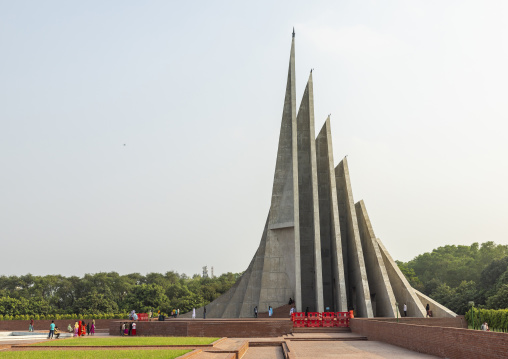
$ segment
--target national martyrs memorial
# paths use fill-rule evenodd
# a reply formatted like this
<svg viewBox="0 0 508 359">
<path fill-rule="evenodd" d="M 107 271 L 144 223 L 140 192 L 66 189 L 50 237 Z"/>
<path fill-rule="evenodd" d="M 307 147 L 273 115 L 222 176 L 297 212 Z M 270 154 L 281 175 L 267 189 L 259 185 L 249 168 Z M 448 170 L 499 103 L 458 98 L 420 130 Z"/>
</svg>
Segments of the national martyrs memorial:
<svg viewBox="0 0 508 359">
<path fill-rule="evenodd" d="M 400 317 L 405 303 L 409 317 L 426 317 L 426 303 L 432 306 L 434 317 L 457 317 L 455 313 L 412 288 L 374 231 L 364 201 L 354 202 L 346 156 L 336 166 L 333 157 L 330 116 L 329 115 L 315 139 L 313 80 L 311 70 L 298 112 L 296 108 L 295 73 L 295 34 L 293 30 L 286 90 L 285 94 L 270 208 L 259 246 L 246 271 L 230 290 L 206 306 L 206 318 L 247 318 L 253 316 L 253 308 L 257 306 L 260 312 L 286 305 L 290 297 L 295 300 L 297 313 L 308 310 L 312 312 L 342 312 L 354 310 L 356 316 L 365 318 L 382 317 Z M 203 307 L 195 310 L 198 318 L 203 316 Z"/>
</svg>

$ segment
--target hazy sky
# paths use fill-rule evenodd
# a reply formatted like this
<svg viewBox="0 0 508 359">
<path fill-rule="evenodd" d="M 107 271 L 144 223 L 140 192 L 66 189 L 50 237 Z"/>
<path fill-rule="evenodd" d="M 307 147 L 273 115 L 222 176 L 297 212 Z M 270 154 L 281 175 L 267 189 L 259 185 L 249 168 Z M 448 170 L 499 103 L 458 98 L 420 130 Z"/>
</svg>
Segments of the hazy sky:
<svg viewBox="0 0 508 359">
<path fill-rule="evenodd" d="M 364 199 L 375 231 L 395 259 L 406 260 L 442 245 L 490 241 L 508 245 L 508 123 L 508 1 L 278 1 L 0 1 L 0 275 L 43 274 L 81 275 L 103 271 L 199 273 L 203 265 L 213 266 L 216 273 L 245 271 L 259 244 L 269 207 L 287 74 L 292 28 L 296 30 L 296 74 L 298 107 L 310 69 L 314 68 L 315 119 L 317 132 L 330 112 L 335 163 L 347 154 L 355 201 Z"/>
</svg>

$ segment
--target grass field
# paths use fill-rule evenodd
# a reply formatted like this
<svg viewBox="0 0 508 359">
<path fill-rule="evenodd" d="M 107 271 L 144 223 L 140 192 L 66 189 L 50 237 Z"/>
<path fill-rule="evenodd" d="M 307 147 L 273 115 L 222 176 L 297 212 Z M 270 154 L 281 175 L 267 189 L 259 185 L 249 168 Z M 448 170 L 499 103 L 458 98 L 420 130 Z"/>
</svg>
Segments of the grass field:
<svg viewBox="0 0 508 359">
<path fill-rule="evenodd" d="M 33 346 L 115 346 L 141 346 L 164 345 L 208 345 L 220 338 L 192 337 L 109 337 L 107 338 L 73 338 L 67 339 L 49 340 L 39 343 L 33 344 Z"/>
<path fill-rule="evenodd" d="M 14 359 L 22 358 L 25 359 L 45 359 L 49 358 L 60 359 L 94 359 L 98 358 L 113 359 L 142 359 L 146 358 L 153 359 L 174 359 L 191 351 L 189 350 L 174 350 L 94 350 L 75 351 L 71 350 L 59 351 L 50 350 L 46 351 L 27 351 L 1 352 L 0 356 L 3 358 Z"/>
</svg>

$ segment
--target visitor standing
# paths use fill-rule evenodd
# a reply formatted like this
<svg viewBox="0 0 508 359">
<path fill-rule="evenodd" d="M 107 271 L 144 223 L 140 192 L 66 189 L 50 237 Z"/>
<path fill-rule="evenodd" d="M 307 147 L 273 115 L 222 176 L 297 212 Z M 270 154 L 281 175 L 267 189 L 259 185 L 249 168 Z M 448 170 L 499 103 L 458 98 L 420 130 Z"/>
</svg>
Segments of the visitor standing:
<svg viewBox="0 0 508 359">
<path fill-rule="evenodd" d="M 77 337 L 78 335 L 79 326 L 77 321 L 76 320 L 74 327 L 74 337 Z"/>
<path fill-rule="evenodd" d="M 254 317 L 257 318 L 258 316 L 258 309 L 256 305 L 254 308 Z"/>
<path fill-rule="evenodd" d="M 29 328 L 29 332 L 33 332 L 34 330 L 34 320 L 32 317 L 30 320 Z"/>
<path fill-rule="evenodd" d="M 86 329 L 87 335 L 90 335 L 90 323 L 91 322 L 87 323 Z"/>
<path fill-rule="evenodd" d="M 272 317 L 273 313 L 273 310 L 271 306 L 269 306 L 269 310 L 268 311 L 269 317 Z"/>
<path fill-rule="evenodd" d="M 131 335 L 135 336 L 136 334 L 136 323 L 134 323 L 136 322 L 132 323 L 132 328 Z"/>
<path fill-rule="evenodd" d="M 295 308 L 293 307 L 291 307 L 289 315 L 292 316 L 294 314 Z"/>
<path fill-rule="evenodd" d="M 54 335 L 55 325 L 53 320 L 50 325 L 50 331 L 49 329 L 48 339 L 52 339 Z"/>
<path fill-rule="evenodd" d="M 405 302 L 403 306 L 404 316 L 407 317 L 407 306 Z"/>
<path fill-rule="evenodd" d="M 429 303 L 427 303 L 426 308 L 426 317 L 430 317 L 430 307 Z"/>
<path fill-rule="evenodd" d="M 206 319 L 206 305 L 203 310 L 203 319 Z"/>
<path fill-rule="evenodd" d="M 95 331 L 95 325 L 92 321 L 91 329 L 90 329 L 92 337 L 94 335 Z"/>
<path fill-rule="evenodd" d="M 196 311 L 194 307 L 193 310 L 192 315 L 192 319 L 195 319 L 196 315 Z"/>
</svg>

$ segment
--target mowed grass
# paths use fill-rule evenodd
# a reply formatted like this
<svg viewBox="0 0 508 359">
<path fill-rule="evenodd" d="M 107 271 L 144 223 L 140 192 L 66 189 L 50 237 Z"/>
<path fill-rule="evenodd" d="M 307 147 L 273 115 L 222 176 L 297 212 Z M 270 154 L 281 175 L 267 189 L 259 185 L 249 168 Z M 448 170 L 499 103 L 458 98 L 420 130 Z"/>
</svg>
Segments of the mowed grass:
<svg viewBox="0 0 508 359">
<path fill-rule="evenodd" d="M 73 338 L 67 339 L 49 340 L 39 343 L 33 344 L 33 346 L 98 346 L 96 347 L 105 346 L 143 346 L 166 345 L 208 345 L 220 338 L 198 337 L 108 337 L 106 338 Z"/>
<path fill-rule="evenodd" d="M 115 359 L 142 359 L 146 358 L 155 359 L 174 359 L 191 351 L 189 350 L 158 350 L 87 350 L 79 351 L 67 350 L 57 351 L 53 350 L 43 351 L 27 351 L 1 352 L 0 357 L 4 358 L 13 359 L 23 358 L 24 359 L 45 359 L 49 358 L 60 359 L 94 359 L 98 358 Z"/>
</svg>

